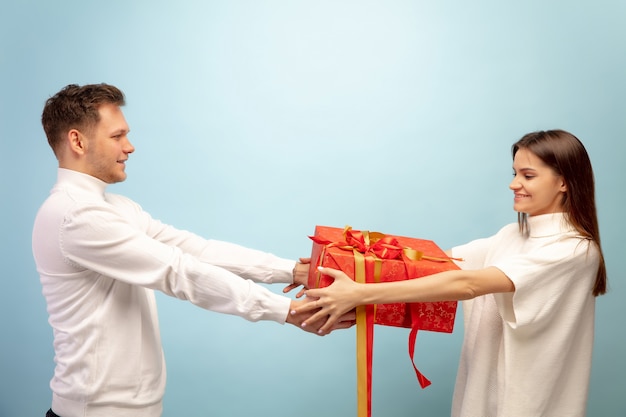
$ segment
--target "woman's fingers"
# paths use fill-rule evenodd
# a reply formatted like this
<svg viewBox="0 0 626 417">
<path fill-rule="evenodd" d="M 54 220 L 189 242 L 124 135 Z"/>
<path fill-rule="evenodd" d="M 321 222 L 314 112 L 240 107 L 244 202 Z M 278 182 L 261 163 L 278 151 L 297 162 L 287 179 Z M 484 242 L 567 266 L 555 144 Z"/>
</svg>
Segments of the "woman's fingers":
<svg viewBox="0 0 626 417">
<path fill-rule="evenodd" d="M 318 307 L 315 302 L 311 301 L 312 302 L 307 302 L 300 305 L 291 311 L 291 314 L 296 315 L 294 314 L 299 314 L 303 313 L 310 312 L 317 309 Z M 310 290 L 304 292 L 306 296 L 307 297 L 303 300 L 315 298 L 317 297 L 312 297 L 309 293 Z M 309 322 L 312 320 L 308 320 Z"/>
<path fill-rule="evenodd" d="M 317 300 L 299 306 L 291 312 L 292 314 L 311 313 L 311 316 L 301 323 L 303 327 L 310 326 L 319 321 L 324 323 L 320 328 L 318 333 L 325 334 L 335 329 L 351 327 L 354 323 L 354 312 L 348 312 L 349 309 L 354 308 L 348 303 L 341 301 L 348 292 L 350 285 L 354 285 L 353 281 L 343 272 L 339 270 L 331 268 L 317 267 L 322 274 L 332 277 L 334 281 L 330 286 L 323 288 L 310 289 L 304 292 L 308 298 Z"/>
<path fill-rule="evenodd" d="M 318 320 L 323 322 L 325 318 L 324 324 L 318 329 L 318 334 L 325 334 L 330 332 L 334 327 L 333 327 L 337 321 L 338 318 L 332 315 L 328 315 L 320 310 L 314 314 L 304 322 L 302 324 L 303 327 L 305 327 L 311 323 L 316 323 Z"/>
</svg>

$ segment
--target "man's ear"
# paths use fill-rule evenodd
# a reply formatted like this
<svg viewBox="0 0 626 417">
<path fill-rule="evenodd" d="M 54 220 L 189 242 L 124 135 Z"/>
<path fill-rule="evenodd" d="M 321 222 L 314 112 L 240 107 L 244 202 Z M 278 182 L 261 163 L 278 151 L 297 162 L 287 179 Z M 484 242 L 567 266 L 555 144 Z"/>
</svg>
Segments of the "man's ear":
<svg viewBox="0 0 626 417">
<path fill-rule="evenodd" d="M 82 133 L 76 129 L 70 129 L 67 135 L 69 146 L 72 152 L 78 154 L 84 154 L 86 150 L 86 139 Z"/>
</svg>

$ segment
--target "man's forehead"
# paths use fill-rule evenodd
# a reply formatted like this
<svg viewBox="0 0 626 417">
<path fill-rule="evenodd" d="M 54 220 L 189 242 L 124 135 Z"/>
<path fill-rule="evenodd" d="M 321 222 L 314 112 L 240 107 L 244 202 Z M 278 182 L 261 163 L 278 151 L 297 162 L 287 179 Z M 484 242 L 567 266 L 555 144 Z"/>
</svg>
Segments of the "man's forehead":
<svg viewBox="0 0 626 417">
<path fill-rule="evenodd" d="M 114 104 L 102 104 L 98 109 L 100 120 L 97 124 L 101 127 L 107 128 L 109 130 L 124 130 L 129 131 L 129 128 L 122 110 L 120 107 Z"/>
</svg>

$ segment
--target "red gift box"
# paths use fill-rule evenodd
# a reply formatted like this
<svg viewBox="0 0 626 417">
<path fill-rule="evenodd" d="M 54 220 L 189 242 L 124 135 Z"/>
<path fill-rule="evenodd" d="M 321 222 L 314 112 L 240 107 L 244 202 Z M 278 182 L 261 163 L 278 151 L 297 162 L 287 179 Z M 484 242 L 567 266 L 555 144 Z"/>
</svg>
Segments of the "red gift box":
<svg viewBox="0 0 626 417">
<path fill-rule="evenodd" d="M 309 237 L 314 241 L 311 256 L 311 266 L 308 279 L 308 286 L 312 288 L 329 286 L 333 281 L 331 277 L 323 275 L 317 270 L 317 265 L 341 270 L 353 280 L 366 283 L 396 281 L 414 279 L 445 271 L 459 269 L 445 253 L 433 241 L 399 236 L 385 235 L 377 232 L 357 231 L 347 226 L 343 229 L 316 225 L 315 235 Z M 359 409 L 359 416 L 369 416 L 371 412 L 371 363 L 373 343 L 373 324 L 411 328 L 409 339 L 409 355 L 420 384 L 424 388 L 431 383 L 417 370 L 413 362 L 414 343 L 417 331 L 423 330 L 452 333 L 457 307 L 457 301 L 381 304 L 374 306 L 357 306 L 357 358 Z"/>
</svg>

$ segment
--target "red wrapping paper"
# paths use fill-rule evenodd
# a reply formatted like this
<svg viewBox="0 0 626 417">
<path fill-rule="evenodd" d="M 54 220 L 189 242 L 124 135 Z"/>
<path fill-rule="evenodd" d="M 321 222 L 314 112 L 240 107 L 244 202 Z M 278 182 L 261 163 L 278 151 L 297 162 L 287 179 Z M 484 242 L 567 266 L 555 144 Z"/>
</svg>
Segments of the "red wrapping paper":
<svg viewBox="0 0 626 417">
<path fill-rule="evenodd" d="M 311 256 L 311 266 L 308 279 L 308 285 L 311 289 L 330 285 L 333 279 L 320 273 L 316 266 L 322 266 L 341 270 L 353 280 L 367 282 L 383 282 L 416 279 L 429 275 L 458 268 L 434 242 L 428 240 L 386 235 L 377 232 L 355 231 L 348 226 L 343 229 L 316 225 L 315 234 L 309 238 L 314 241 Z M 450 333 L 453 331 L 457 305 L 456 301 L 441 302 L 380 304 L 375 306 L 363 306 L 357 308 L 357 358 L 359 410 L 358 416 L 371 416 L 371 365 L 373 345 L 373 324 L 398 327 L 411 328 L 409 339 L 409 357 L 423 389 L 431 383 L 417 369 L 413 361 L 413 354 L 417 330 L 424 330 Z"/>
</svg>

